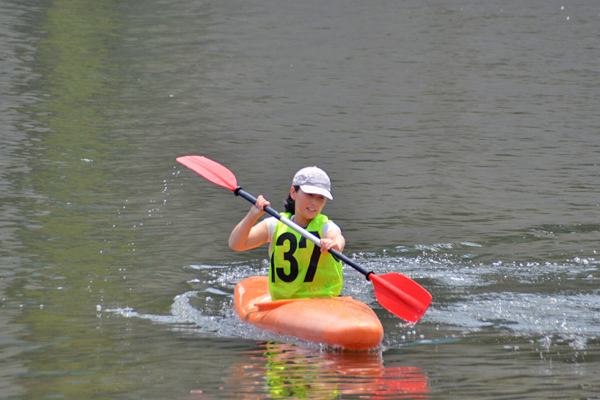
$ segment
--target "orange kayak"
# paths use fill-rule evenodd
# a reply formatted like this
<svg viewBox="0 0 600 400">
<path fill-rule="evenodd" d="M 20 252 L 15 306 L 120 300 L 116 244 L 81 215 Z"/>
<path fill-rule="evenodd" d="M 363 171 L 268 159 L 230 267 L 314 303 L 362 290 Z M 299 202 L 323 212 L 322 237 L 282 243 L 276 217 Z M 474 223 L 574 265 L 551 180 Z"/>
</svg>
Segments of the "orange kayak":
<svg viewBox="0 0 600 400">
<path fill-rule="evenodd" d="M 380 321 L 372 309 L 365 304 L 350 297 L 341 297 L 317 299 L 299 299 L 271 301 L 268 284 L 268 276 L 257 276 L 244 279 L 236 285 L 234 292 L 234 307 L 240 319 L 257 327 L 284 336 L 291 336 L 307 342 L 320 343 L 336 348 L 340 348 L 348 350 L 365 350 L 377 348 L 381 343 L 383 336 L 383 328 Z"/>
</svg>

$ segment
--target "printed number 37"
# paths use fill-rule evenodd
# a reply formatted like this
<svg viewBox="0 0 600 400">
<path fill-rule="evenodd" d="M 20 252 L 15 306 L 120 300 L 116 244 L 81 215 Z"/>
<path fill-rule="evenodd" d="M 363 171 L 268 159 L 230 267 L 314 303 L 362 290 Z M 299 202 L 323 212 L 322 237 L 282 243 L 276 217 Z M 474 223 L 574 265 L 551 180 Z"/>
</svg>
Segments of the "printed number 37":
<svg viewBox="0 0 600 400">
<path fill-rule="evenodd" d="M 285 274 L 285 268 L 274 266 L 274 256 L 271 257 L 272 278 L 272 282 L 275 282 L 275 276 L 285 282 L 289 283 L 297 279 L 299 274 L 299 269 L 298 262 L 294 256 L 294 254 L 298 247 L 297 237 L 289 231 L 279 236 L 276 243 L 277 246 L 282 246 L 287 240 L 289 243 L 289 250 L 283 254 L 285 260 L 289 262 L 289 273 Z M 315 246 L 312 253 L 308 269 L 304 278 L 304 282 L 312 282 L 315 276 L 321 252 L 319 247 Z M 299 244 L 300 248 L 307 248 L 307 238 L 301 237 Z M 309 232 L 314 235 L 320 238 L 319 232 Z"/>
</svg>

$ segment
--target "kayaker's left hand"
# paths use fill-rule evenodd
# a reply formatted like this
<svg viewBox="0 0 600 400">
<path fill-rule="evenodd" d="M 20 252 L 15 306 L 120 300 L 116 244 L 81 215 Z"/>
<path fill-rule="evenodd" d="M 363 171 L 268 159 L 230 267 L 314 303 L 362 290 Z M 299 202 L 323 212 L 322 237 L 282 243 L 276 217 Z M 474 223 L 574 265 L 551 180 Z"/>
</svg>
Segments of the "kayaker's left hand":
<svg viewBox="0 0 600 400">
<path fill-rule="evenodd" d="M 339 245 L 333 240 L 330 238 L 322 238 L 320 244 L 321 252 L 328 252 L 331 248 L 335 248 L 336 250 L 340 251 Z"/>
</svg>

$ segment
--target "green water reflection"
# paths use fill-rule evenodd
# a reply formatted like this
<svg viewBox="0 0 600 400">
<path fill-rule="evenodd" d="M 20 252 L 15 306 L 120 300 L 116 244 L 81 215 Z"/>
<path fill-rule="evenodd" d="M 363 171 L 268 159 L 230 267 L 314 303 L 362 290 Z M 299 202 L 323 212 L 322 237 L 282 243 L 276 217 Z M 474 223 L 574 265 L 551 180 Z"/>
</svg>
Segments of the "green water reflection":
<svg viewBox="0 0 600 400">
<path fill-rule="evenodd" d="M 27 327 L 25 339 L 37 347 L 19 356 L 30 372 L 20 378 L 20 385 L 27 389 L 27 398 L 93 398 L 127 390 L 129 383 L 119 376 L 125 367 L 115 362 L 119 353 L 115 339 L 96 320 L 95 310 L 105 293 L 124 291 L 123 277 L 115 255 L 128 238 L 122 237 L 110 244 L 107 238 L 113 212 L 107 211 L 116 189 L 107 162 L 117 149 L 106 127 L 121 105 L 113 103 L 109 98 L 119 86 L 119 66 L 113 59 L 122 23 L 117 1 L 71 0 L 54 0 L 44 13 L 41 29 L 45 33 L 37 45 L 35 68 L 41 77 L 33 89 L 42 101 L 22 110 L 40 129 L 28 133 L 34 145 L 28 152 L 30 171 L 23 183 L 35 194 L 20 204 L 29 220 L 21 238 L 30 261 L 22 268 L 30 274 L 21 276 L 9 293 L 22 302 L 22 313 L 17 322 Z M 126 146 L 126 142 L 119 141 L 119 146 Z"/>
<path fill-rule="evenodd" d="M 327 399 L 344 398 L 373 398 L 390 399 L 401 398 L 424 399 L 429 398 L 428 376 L 419 368 L 407 366 L 384 367 L 381 352 L 362 352 L 358 353 L 346 352 L 326 352 L 286 343 L 269 342 L 263 345 L 263 350 L 247 354 L 253 361 L 236 362 L 227 372 L 227 377 L 223 379 L 228 386 L 223 390 L 241 393 L 240 398 L 270 398 L 274 399 L 293 398 Z"/>
</svg>

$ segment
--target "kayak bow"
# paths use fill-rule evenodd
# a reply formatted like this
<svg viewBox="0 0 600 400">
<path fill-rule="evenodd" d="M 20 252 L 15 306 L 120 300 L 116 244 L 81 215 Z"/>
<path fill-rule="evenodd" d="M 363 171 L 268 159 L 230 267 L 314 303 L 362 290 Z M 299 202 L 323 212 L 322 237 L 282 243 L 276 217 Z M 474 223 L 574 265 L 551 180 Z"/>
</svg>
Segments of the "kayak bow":
<svg viewBox="0 0 600 400">
<path fill-rule="evenodd" d="M 380 321 L 372 309 L 365 304 L 350 297 L 319 298 L 272 301 L 269 293 L 268 276 L 255 276 L 243 280 L 236 285 L 234 292 L 234 307 L 240 319 L 261 329 L 266 330 L 281 336 L 290 336 L 308 342 L 325 344 L 330 347 L 348 350 L 360 351 L 378 348 L 383 338 L 383 328 Z"/>
</svg>

